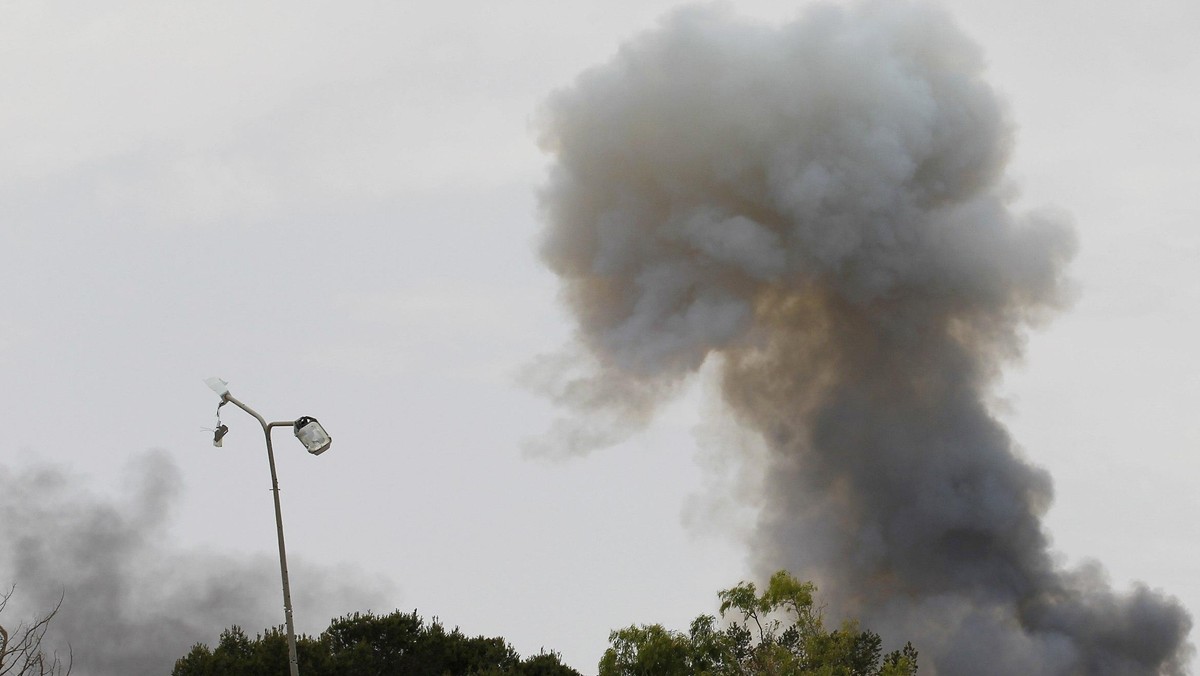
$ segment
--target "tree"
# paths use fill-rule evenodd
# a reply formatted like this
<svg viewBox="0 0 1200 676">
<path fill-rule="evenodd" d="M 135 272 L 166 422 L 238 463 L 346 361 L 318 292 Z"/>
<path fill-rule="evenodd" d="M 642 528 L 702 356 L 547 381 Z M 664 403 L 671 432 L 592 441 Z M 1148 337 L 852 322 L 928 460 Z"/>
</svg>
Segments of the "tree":
<svg viewBox="0 0 1200 676">
<path fill-rule="evenodd" d="M 406 613 L 397 611 L 387 615 L 353 613 L 333 620 L 327 629 L 317 637 L 301 636 L 296 639 L 300 671 L 307 676 L 344 676 L 400 674 L 411 676 L 579 676 L 578 672 L 562 664 L 559 654 L 544 652 L 523 660 L 503 638 L 467 637 L 458 628 L 448 631 L 436 619 L 427 624 L 416 612 Z M 252 640 L 237 626 L 223 631 L 215 649 L 199 643 L 176 663 L 171 676 L 275 676 L 286 672 L 287 658 L 286 638 L 281 629 L 269 629 Z"/>
<path fill-rule="evenodd" d="M 50 612 L 28 624 L 19 624 L 10 632 L 4 625 L 0 624 L 0 676 L 65 676 L 71 672 L 72 660 L 69 655 L 65 665 L 56 653 L 47 653 L 43 647 L 43 640 L 53 618 L 57 615 L 62 603 L 62 596 Z M 15 591 L 15 586 L 0 594 L 0 615 L 4 611 Z"/>
<path fill-rule="evenodd" d="M 883 640 L 873 632 L 860 630 L 857 622 L 848 619 L 836 630 L 826 632 L 820 610 L 814 605 L 815 584 L 800 581 L 785 571 L 775 573 L 761 595 L 753 583 L 743 582 L 719 593 L 721 619 L 732 613 L 741 616 L 719 629 L 716 618 L 710 615 L 697 616 L 687 633 L 667 630 L 660 625 L 631 626 L 610 633 L 610 646 L 599 663 L 599 676 L 913 676 L 917 671 L 917 652 L 910 644 L 881 658 Z"/>
</svg>

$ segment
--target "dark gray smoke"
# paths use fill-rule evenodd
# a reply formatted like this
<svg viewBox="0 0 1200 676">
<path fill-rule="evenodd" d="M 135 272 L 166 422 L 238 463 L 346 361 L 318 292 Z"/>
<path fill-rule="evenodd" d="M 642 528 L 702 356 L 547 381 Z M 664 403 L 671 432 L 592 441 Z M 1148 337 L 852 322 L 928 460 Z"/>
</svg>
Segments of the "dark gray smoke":
<svg viewBox="0 0 1200 676">
<path fill-rule="evenodd" d="M 172 548 L 166 533 L 171 508 L 180 494 L 181 480 L 176 466 L 165 453 L 151 453 L 137 458 L 130 468 L 125 499 L 116 502 L 90 493 L 85 483 L 53 466 L 16 470 L 0 466 L 0 583 L 17 585 L 12 602 L 0 620 L 14 625 L 52 609 L 62 595 L 62 606 L 45 639 L 64 656 L 68 642 L 74 657 L 74 673 L 83 676 L 128 676 L 132 674 L 165 674 L 196 642 L 214 643 L 222 629 L 237 623 L 251 632 L 283 622 L 278 560 L 269 556 L 246 560 Z M 377 605 L 383 593 L 378 583 L 367 583 L 343 570 L 337 576 L 289 561 L 295 608 L 318 618 L 315 627 L 337 614 Z"/>
<path fill-rule="evenodd" d="M 718 8 L 690 8 L 673 14 L 656 30 L 625 44 L 611 62 L 583 73 L 573 86 L 552 96 L 543 119 L 543 145 L 556 159 L 541 201 L 546 222 L 543 258 L 558 275 L 598 373 L 569 381 L 557 394 L 587 421 L 568 431 L 567 445 L 580 450 L 610 442 L 646 421 L 660 396 L 711 358 L 719 359 L 723 397 L 738 421 L 758 431 L 770 450 L 754 556 L 761 572 L 785 567 L 819 581 L 833 611 L 853 614 L 886 636 L 913 640 L 921 651 L 922 671 L 945 675 L 1183 674 L 1191 620 L 1178 602 L 1141 587 L 1123 595 L 1113 591 L 1097 567 L 1067 572 L 1054 564 L 1040 519 L 1053 497 L 1049 476 L 1019 457 L 1009 436 L 987 408 L 989 389 L 1004 363 L 1020 354 L 1025 326 L 1060 309 L 1069 294 L 1063 272 L 1076 247 L 1072 229 L 1061 214 L 1014 214 L 1003 174 L 1013 139 L 1005 108 L 983 78 L 981 53 L 942 12 L 901 2 L 877 2 L 846 7 L 818 6 L 793 23 L 776 28 L 743 21 Z"/>
</svg>

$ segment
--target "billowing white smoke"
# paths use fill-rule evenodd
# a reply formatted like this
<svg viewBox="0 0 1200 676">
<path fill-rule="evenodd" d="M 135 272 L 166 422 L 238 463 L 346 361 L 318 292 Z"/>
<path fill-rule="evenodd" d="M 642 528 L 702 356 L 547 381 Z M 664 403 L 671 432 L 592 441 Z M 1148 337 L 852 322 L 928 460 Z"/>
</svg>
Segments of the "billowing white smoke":
<svg viewBox="0 0 1200 676">
<path fill-rule="evenodd" d="M 197 641 L 214 645 L 222 629 L 238 623 L 250 633 L 282 623 L 283 616 L 278 561 L 273 557 L 242 559 L 171 547 L 166 533 L 171 509 L 179 497 L 182 483 L 177 467 L 164 452 L 141 455 L 132 462 L 126 499 L 113 501 L 90 493 L 84 482 L 58 468 L 42 466 L 19 470 L 0 466 L 0 584 L 16 586 L 13 599 L 0 621 L 9 627 L 45 614 L 62 598 L 62 604 L 46 635 L 46 649 L 74 655 L 74 673 L 83 676 L 128 676 L 132 674 L 165 674 Z M 321 571 L 290 561 L 292 580 L 305 579 L 294 595 L 294 605 L 316 616 L 315 627 L 335 615 L 376 605 L 384 593 L 382 583 L 364 580 L 352 571 Z"/>
<path fill-rule="evenodd" d="M 543 145 L 556 159 L 541 201 L 546 221 L 543 259 L 558 274 L 598 373 L 569 383 L 558 395 L 580 414 L 567 442 L 578 450 L 604 444 L 644 422 L 661 396 L 712 356 L 720 359 L 723 397 L 738 421 L 759 431 L 770 450 L 766 496 L 756 536 L 755 558 L 763 571 L 786 567 L 820 581 L 834 611 L 853 613 L 886 636 L 911 638 L 922 652 L 922 674 L 1181 674 L 1190 619 L 1177 602 L 1140 588 L 1125 596 L 1112 592 L 1099 570 L 1065 571 L 1054 566 L 1040 520 L 1053 494 L 1049 476 L 1016 456 L 1010 438 L 986 408 L 988 389 L 1004 361 L 1019 354 L 1024 326 L 1060 307 L 1066 294 L 1063 271 L 1076 246 L 1070 225 L 1058 214 L 1013 214 L 1002 181 L 1013 134 L 1003 106 L 984 79 L 979 51 L 941 12 L 901 2 L 876 2 L 848 7 L 820 6 L 782 28 L 753 24 L 711 7 L 683 9 L 551 98 L 543 118 Z"/>
</svg>

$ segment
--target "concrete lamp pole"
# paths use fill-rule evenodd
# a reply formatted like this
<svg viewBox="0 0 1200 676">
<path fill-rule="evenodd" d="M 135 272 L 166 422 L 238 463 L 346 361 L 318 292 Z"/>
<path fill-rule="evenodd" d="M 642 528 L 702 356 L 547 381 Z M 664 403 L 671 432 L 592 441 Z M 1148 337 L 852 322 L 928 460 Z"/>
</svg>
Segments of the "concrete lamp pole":
<svg viewBox="0 0 1200 676">
<path fill-rule="evenodd" d="M 277 475 L 272 446 L 271 430 L 277 427 L 288 426 L 293 428 L 295 435 L 313 455 L 319 455 L 329 448 L 332 439 L 314 418 L 305 416 L 293 421 L 268 422 L 258 413 L 231 395 L 226 382 L 217 378 L 208 378 L 205 382 L 221 397 L 222 403 L 231 403 L 254 417 L 260 424 L 263 430 L 271 476 L 280 563 L 289 659 L 290 676 L 299 676 L 298 664 L 288 572 Z M 214 446 L 220 446 L 227 429 L 221 424 L 214 435 Z"/>
</svg>

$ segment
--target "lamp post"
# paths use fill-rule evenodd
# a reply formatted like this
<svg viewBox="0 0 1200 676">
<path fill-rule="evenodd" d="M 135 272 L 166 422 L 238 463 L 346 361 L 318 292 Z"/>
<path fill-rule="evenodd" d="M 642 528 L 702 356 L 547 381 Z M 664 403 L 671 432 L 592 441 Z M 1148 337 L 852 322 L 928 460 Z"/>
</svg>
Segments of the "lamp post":
<svg viewBox="0 0 1200 676">
<path fill-rule="evenodd" d="M 329 448 L 332 440 L 315 418 L 304 416 L 294 421 L 268 422 L 258 413 L 231 395 L 226 382 L 218 378 L 209 378 L 204 382 L 221 397 L 222 404 L 231 403 L 254 417 L 263 429 L 271 476 L 281 573 L 288 649 L 290 676 L 299 676 L 293 618 L 278 483 L 272 445 L 271 430 L 276 427 L 291 426 L 295 435 L 312 455 L 319 455 Z M 214 434 L 214 445 L 219 447 L 228 429 L 221 424 Z"/>
</svg>

